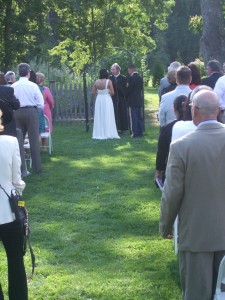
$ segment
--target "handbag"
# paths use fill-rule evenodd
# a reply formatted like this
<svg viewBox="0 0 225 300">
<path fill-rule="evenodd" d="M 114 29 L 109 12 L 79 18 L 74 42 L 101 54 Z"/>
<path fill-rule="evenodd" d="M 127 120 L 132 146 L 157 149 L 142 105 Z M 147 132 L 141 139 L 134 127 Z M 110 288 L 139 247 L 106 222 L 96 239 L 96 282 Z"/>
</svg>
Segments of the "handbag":
<svg viewBox="0 0 225 300">
<path fill-rule="evenodd" d="M 0 183 L 0 187 L 8 197 L 10 206 L 14 220 L 14 222 L 21 222 L 23 230 L 24 237 L 23 254 L 24 255 L 26 254 L 27 250 L 27 244 L 29 245 L 30 255 L 31 253 L 32 270 L 31 277 L 30 275 L 29 280 L 33 277 L 35 266 L 35 257 L 33 249 L 30 242 L 30 230 L 29 223 L 28 212 L 25 206 L 25 201 L 23 201 L 20 195 L 16 189 L 12 189 L 11 191 L 11 195 L 8 194 L 2 186 Z"/>
</svg>

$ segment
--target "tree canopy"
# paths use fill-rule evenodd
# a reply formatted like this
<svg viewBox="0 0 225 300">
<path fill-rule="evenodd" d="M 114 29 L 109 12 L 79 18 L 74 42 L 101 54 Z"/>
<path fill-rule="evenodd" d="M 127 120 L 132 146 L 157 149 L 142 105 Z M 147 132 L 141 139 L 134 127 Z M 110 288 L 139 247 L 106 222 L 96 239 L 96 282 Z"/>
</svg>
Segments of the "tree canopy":
<svg viewBox="0 0 225 300">
<path fill-rule="evenodd" d="M 148 55 L 149 67 L 152 67 L 156 58 L 165 66 L 172 60 L 178 59 L 185 64 L 202 54 L 204 61 L 213 57 L 222 60 L 224 49 L 224 19 L 223 8 L 225 0 L 202 0 L 198 2 L 191 0 L 110 0 L 11 0 L 0 0 L 0 54 L 0 69 L 6 71 L 22 61 L 29 62 L 33 59 L 40 59 L 49 63 L 53 66 L 64 65 L 74 72 L 79 74 L 87 65 L 106 63 L 112 59 L 120 61 L 125 64 L 132 61 L 140 65 Z M 202 31 L 201 48 L 199 53 L 199 42 Z M 208 9 L 213 5 L 213 10 Z"/>
</svg>

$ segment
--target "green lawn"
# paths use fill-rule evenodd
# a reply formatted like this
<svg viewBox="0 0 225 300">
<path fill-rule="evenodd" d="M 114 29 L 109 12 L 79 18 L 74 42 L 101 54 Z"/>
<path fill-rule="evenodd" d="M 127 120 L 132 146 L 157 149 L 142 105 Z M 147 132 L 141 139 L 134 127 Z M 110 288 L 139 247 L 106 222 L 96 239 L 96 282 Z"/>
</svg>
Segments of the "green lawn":
<svg viewBox="0 0 225 300">
<path fill-rule="evenodd" d="M 158 233 L 160 193 L 153 184 L 158 127 L 152 124 L 151 119 L 147 117 L 145 137 L 141 139 L 132 139 L 127 135 L 122 136 L 121 140 L 95 141 L 91 140 L 92 126 L 87 134 L 83 123 L 55 123 L 53 139 L 54 151 L 51 157 L 46 153 L 42 154 L 44 172 L 39 175 L 32 175 L 26 179 L 27 186 L 23 194 L 29 211 L 31 230 L 31 239 L 36 255 L 37 265 L 34 278 L 29 284 L 29 300 L 156 300 L 181 300 L 179 282 L 177 258 L 173 253 L 172 241 L 162 240 Z M 5 291 L 7 286 L 6 260 L 1 246 L 0 255 L 0 279 Z M 146 101 L 146 107 L 150 109 L 157 109 L 158 101 L 155 91 L 148 89 L 151 93 Z M 28 254 L 25 259 L 28 273 L 30 272 L 30 260 Z"/>
</svg>

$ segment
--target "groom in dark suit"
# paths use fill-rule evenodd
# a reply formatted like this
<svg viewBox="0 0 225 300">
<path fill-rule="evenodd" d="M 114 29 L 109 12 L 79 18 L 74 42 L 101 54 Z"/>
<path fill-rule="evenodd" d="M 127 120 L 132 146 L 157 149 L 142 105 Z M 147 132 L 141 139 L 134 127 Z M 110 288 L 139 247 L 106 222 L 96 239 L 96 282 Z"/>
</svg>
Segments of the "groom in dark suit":
<svg viewBox="0 0 225 300">
<path fill-rule="evenodd" d="M 136 66 L 131 64 L 128 68 L 128 72 L 130 76 L 130 77 L 127 84 L 127 100 L 129 112 L 130 125 L 131 135 L 132 138 L 141 137 L 143 136 L 143 118 L 142 114 L 143 102 L 143 80 L 141 76 L 137 73 Z"/>
<path fill-rule="evenodd" d="M 127 107 L 125 95 L 126 89 L 126 78 L 125 76 L 120 74 L 120 70 L 121 70 L 120 66 L 116 63 L 114 63 L 111 68 L 112 75 L 108 78 L 112 81 L 114 90 L 114 94 L 112 97 L 114 108 L 115 117 L 117 129 L 120 133 L 121 132 L 128 130 L 128 120 Z"/>
</svg>

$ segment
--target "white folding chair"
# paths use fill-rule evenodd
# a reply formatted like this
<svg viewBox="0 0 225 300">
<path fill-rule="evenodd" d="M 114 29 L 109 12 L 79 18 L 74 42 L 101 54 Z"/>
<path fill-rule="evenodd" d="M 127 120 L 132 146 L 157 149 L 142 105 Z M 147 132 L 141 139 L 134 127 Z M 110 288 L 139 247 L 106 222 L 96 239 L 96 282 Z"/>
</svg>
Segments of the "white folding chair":
<svg viewBox="0 0 225 300">
<path fill-rule="evenodd" d="M 46 132 L 42 133 L 41 134 L 41 139 L 46 139 L 48 144 L 46 145 L 48 146 L 41 146 L 41 148 L 47 147 L 49 151 L 49 153 L 50 155 L 53 149 L 52 142 L 52 137 L 50 131 L 49 119 L 48 118 L 45 114 L 44 116 L 45 120 L 45 126 Z"/>
<path fill-rule="evenodd" d="M 32 161 L 30 149 L 30 145 L 29 140 L 27 134 L 24 141 L 25 160 L 27 162 L 28 160 L 29 164 L 30 169 L 32 166 Z"/>
<path fill-rule="evenodd" d="M 216 290 L 214 297 L 214 300 L 225 300 L 225 268 L 225 256 L 224 256 L 220 264 L 218 275 L 217 281 Z"/>
</svg>

